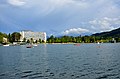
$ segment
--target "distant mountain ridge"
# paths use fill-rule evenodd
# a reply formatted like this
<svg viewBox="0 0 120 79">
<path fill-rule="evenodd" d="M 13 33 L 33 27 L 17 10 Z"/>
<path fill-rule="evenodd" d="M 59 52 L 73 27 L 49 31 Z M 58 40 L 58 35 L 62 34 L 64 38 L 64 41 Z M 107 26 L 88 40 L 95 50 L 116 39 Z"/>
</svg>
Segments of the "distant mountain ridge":
<svg viewBox="0 0 120 79">
<path fill-rule="evenodd" d="M 111 31 L 99 33 L 94 34 L 90 35 L 93 36 L 106 37 L 120 37 L 120 28 L 116 29 L 115 29 Z"/>
</svg>

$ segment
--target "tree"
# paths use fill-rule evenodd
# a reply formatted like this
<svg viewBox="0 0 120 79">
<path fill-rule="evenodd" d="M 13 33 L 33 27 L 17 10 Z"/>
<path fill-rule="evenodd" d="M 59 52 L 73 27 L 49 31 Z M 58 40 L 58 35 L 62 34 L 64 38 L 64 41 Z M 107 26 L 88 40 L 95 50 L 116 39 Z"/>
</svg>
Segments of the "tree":
<svg viewBox="0 0 120 79">
<path fill-rule="evenodd" d="M 3 43 L 3 38 L 8 38 L 7 34 L 0 32 L 0 43 Z"/>
<path fill-rule="evenodd" d="M 30 43 L 30 40 L 28 38 L 27 43 Z"/>
<path fill-rule="evenodd" d="M 85 42 L 85 38 L 84 35 L 81 39 L 82 42 Z"/>
<path fill-rule="evenodd" d="M 43 41 L 42 39 L 42 43 L 45 43 L 44 39 Z"/>
<path fill-rule="evenodd" d="M 8 37 L 8 41 L 11 42 L 12 42 L 11 35 L 9 32 Z"/>
<path fill-rule="evenodd" d="M 3 41 L 3 36 L 0 35 L 0 43 L 4 42 Z"/>
<path fill-rule="evenodd" d="M 31 38 L 30 41 L 32 44 L 34 42 L 33 38 Z"/>
<path fill-rule="evenodd" d="M 56 38 L 52 35 L 47 39 L 48 43 L 54 43 L 55 42 L 54 38 Z"/>
<path fill-rule="evenodd" d="M 43 40 L 39 39 L 39 43 L 42 43 L 42 41 Z"/>
<path fill-rule="evenodd" d="M 17 32 L 15 32 L 11 34 L 12 42 L 18 42 L 20 40 L 21 34 Z"/>
<path fill-rule="evenodd" d="M 38 43 L 37 39 L 36 41 L 35 39 L 35 43 Z"/>
<path fill-rule="evenodd" d="M 23 42 L 26 42 L 26 38 L 23 38 Z"/>
</svg>

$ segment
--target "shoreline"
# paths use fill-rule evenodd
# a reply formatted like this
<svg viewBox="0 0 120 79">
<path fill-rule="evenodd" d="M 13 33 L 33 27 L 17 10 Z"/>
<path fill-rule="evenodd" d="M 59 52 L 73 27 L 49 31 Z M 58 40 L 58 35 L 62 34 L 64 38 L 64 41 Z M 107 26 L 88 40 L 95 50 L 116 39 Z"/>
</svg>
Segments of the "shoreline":
<svg viewBox="0 0 120 79">
<path fill-rule="evenodd" d="M 99 44 L 97 43 L 40 43 L 36 45 L 45 44 L 57 45 L 62 44 L 62 45 L 71 44 L 75 45 L 78 44 Z M 6 46 L 4 45 L 8 46 L 6 45 L 13 46 L 18 46 L 27 45 L 29 44 L 0 44 L 0 46 Z M 116 43 L 98 43 L 101 44 L 119 44 L 120 42 Z"/>
</svg>

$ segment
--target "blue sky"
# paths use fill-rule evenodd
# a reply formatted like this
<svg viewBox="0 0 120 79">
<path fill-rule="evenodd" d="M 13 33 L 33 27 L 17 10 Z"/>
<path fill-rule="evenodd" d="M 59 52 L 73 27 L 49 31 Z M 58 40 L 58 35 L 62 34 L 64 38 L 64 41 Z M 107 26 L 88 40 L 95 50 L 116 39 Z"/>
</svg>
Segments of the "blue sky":
<svg viewBox="0 0 120 79">
<path fill-rule="evenodd" d="M 87 33 L 85 34 L 100 32 L 108 31 L 116 28 L 120 27 L 120 0 L 0 0 L 0 31 L 6 33 L 23 30 L 30 30 L 43 32 L 47 32 L 48 35 L 52 35 L 50 34 L 57 35 L 63 35 L 82 34 Z"/>
</svg>

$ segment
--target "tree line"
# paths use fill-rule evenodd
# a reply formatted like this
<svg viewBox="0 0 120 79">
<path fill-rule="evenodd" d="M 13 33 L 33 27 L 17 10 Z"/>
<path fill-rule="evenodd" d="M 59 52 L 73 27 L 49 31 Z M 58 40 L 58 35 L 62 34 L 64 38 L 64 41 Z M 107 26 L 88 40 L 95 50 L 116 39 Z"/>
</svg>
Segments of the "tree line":
<svg viewBox="0 0 120 79">
<path fill-rule="evenodd" d="M 113 37 L 109 36 L 109 37 L 95 36 L 93 35 L 89 36 L 85 35 L 87 36 L 80 36 L 82 35 L 78 36 L 74 37 L 75 36 L 66 36 L 56 37 L 52 35 L 51 36 L 47 38 L 47 43 L 91 43 L 104 42 L 102 43 L 110 42 L 114 42 L 115 39 L 115 42 L 120 42 L 120 37 L 114 37 L 114 40 Z M 7 43 L 8 43 L 19 42 L 20 40 L 21 34 L 18 32 L 13 32 L 12 34 L 8 33 L 10 34 L 7 34 L 0 32 L 0 43 L 6 43 L 6 42 L 4 42 L 3 38 L 7 38 L 7 42 L 8 41 Z M 27 40 L 25 37 L 23 40 L 23 42 L 30 43 L 44 43 L 44 41 L 40 39 L 35 41 L 33 41 L 33 38 Z"/>
<path fill-rule="evenodd" d="M 95 43 L 99 42 L 104 43 L 111 42 L 111 43 L 115 41 L 116 42 L 120 42 L 120 38 L 119 37 L 115 37 L 113 40 L 113 37 L 107 37 L 93 36 L 92 35 L 90 36 L 85 35 L 87 36 L 80 36 L 82 35 L 78 36 L 74 37 L 75 36 L 66 36 L 56 37 L 52 35 L 53 36 L 50 36 L 47 40 L 48 43 Z"/>
<path fill-rule="evenodd" d="M 8 33 L 10 34 L 7 34 L 0 32 L 0 43 L 8 43 L 18 42 L 20 40 L 21 34 L 17 32 L 13 32 L 12 34 Z M 7 42 L 4 42 L 4 39 L 2 38 L 6 38 L 7 40 Z"/>
</svg>

